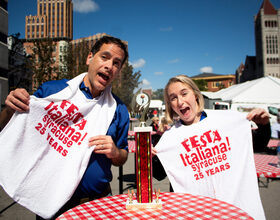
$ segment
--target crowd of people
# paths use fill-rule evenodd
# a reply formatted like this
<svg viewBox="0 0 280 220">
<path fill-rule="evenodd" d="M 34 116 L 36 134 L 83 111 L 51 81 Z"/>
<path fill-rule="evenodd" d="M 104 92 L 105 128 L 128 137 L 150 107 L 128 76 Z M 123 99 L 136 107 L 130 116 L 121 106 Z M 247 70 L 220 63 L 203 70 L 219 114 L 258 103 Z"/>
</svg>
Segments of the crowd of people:
<svg viewBox="0 0 280 220">
<path fill-rule="evenodd" d="M 116 38 L 106 36 L 97 41 L 88 55 L 87 59 L 88 71 L 85 75 L 76 93 L 81 93 L 86 100 L 97 100 L 104 96 L 107 88 L 117 106 L 113 109 L 114 116 L 105 133 L 101 135 L 94 136 L 89 139 L 88 145 L 95 147 L 92 153 L 86 170 L 80 182 L 69 201 L 52 217 L 54 218 L 69 209 L 77 205 L 90 200 L 106 196 L 111 195 L 110 182 L 112 180 L 111 165 L 121 166 L 126 162 L 128 154 L 127 141 L 127 137 L 129 126 L 129 116 L 127 108 L 118 97 L 111 93 L 110 87 L 112 82 L 119 74 L 124 63 L 128 59 L 128 54 L 126 46 L 122 41 Z M 176 118 L 176 122 L 183 126 L 189 126 L 197 123 L 209 117 L 204 109 L 204 101 L 200 91 L 192 80 L 183 74 L 170 78 L 164 90 L 164 97 L 166 105 L 166 115 L 160 119 L 155 115 L 152 119 L 151 125 L 153 129 L 152 141 L 153 147 L 153 171 L 154 177 L 161 180 L 167 176 L 160 161 L 156 156 L 157 152 L 154 148 L 164 133 L 170 129 L 175 123 L 174 119 Z M 264 151 L 270 138 L 279 138 L 280 126 L 280 113 L 278 113 L 278 123 L 270 127 L 269 114 L 263 109 L 257 108 L 248 113 L 247 119 L 256 123 L 259 129 L 252 130 L 254 152 Z M 25 89 L 18 88 L 10 93 L 6 99 L 6 106 L 0 116 L 0 129 L 2 130 L 11 119 L 15 112 L 22 113 L 30 112 L 30 96 Z M 38 98 L 44 98 L 58 93 L 69 86 L 67 79 L 47 82 L 41 85 L 33 95 Z M 42 219 L 38 215 L 36 219 Z M 81 108 L 84 103 L 80 102 Z M 9 146 L 0 146 L 3 147 L 11 147 Z M 96 124 L 97 127 L 101 125 Z"/>
</svg>

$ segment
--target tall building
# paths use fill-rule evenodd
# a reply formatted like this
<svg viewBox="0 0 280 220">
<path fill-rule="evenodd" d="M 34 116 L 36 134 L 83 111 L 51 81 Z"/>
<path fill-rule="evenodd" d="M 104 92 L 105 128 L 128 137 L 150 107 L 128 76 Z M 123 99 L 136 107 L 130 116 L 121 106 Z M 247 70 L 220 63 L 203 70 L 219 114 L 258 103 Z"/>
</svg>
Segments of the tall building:
<svg viewBox="0 0 280 220">
<path fill-rule="evenodd" d="M 30 15 L 25 18 L 26 22 L 25 27 L 25 37 L 27 40 L 32 39 L 44 38 L 48 37 L 51 38 L 66 39 L 71 40 L 73 37 L 73 4 L 71 0 L 37 0 L 37 15 Z"/>
<path fill-rule="evenodd" d="M 241 73 L 239 68 L 237 69 L 236 74 L 236 79 L 237 83 L 245 82 L 246 81 L 255 79 L 266 76 L 271 76 L 280 78 L 280 9 L 276 9 L 269 0 L 264 0 L 257 14 L 254 18 L 255 30 L 255 44 L 256 56 L 246 56 L 245 64 Z"/>
<path fill-rule="evenodd" d="M 7 43 L 8 29 L 8 10 L 7 12 L 8 4 L 8 0 L 1 0 L 0 3 L 0 109 L 1 111 L 1 106 L 4 106 L 4 102 L 6 97 L 8 94 L 8 47 Z"/>
<path fill-rule="evenodd" d="M 280 77 L 280 49 L 279 45 L 280 39 L 280 9 L 276 10 L 269 0 L 264 0 L 258 13 L 255 17 L 255 32 L 256 54 L 256 72 L 257 78 L 264 76 L 269 76 Z"/>
</svg>

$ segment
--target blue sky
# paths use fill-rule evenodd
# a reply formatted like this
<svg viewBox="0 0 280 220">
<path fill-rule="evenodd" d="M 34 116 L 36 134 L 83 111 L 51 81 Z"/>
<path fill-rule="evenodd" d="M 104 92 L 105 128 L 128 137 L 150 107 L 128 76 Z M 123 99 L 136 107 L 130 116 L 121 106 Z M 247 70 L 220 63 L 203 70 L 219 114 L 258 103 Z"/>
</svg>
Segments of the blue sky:
<svg viewBox="0 0 280 220">
<path fill-rule="evenodd" d="M 74 4 L 73 39 L 91 36 L 98 33 L 105 33 L 127 41 L 130 55 L 129 60 L 134 67 L 134 71 L 141 71 L 142 88 L 150 88 L 154 90 L 164 88 L 169 78 L 178 74 L 184 74 L 192 76 L 205 72 L 220 74 L 233 74 L 241 62 L 245 62 L 246 55 L 255 56 L 254 21 L 254 17 L 258 12 L 263 0 L 72 0 Z M 37 0 L 8 0 L 9 22 L 9 34 L 20 33 L 22 38 L 24 38 L 25 15 L 37 15 Z M 270 0 L 276 9 L 280 8 L 280 0 Z"/>
</svg>

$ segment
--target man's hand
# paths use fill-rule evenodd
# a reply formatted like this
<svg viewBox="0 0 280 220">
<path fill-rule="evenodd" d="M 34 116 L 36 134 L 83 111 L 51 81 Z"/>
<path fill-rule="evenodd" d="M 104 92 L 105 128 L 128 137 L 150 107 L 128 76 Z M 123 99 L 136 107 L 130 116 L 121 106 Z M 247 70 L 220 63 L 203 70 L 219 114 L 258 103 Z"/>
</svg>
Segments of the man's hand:
<svg viewBox="0 0 280 220">
<path fill-rule="evenodd" d="M 17 89 L 10 92 L 6 99 L 5 103 L 9 111 L 13 113 L 16 111 L 21 112 L 25 112 L 29 110 L 29 101 L 30 97 L 28 92 L 24 89 L 20 88 L 22 89 Z"/>
<path fill-rule="evenodd" d="M 256 124 L 265 125 L 269 123 L 269 119 L 270 117 L 268 112 L 261 108 L 258 108 L 254 109 L 248 113 L 247 118 L 249 120 L 251 120 L 255 122 Z"/>
<path fill-rule="evenodd" d="M 90 138 L 89 141 L 89 146 L 96 146 L 94 150 L 94 153 L 101 154 L 105 154 L 107 158 L 111 159 L 112 160 L 112 164 L 116 166 L 120 166 L 124 164 L 126 162 L 128 153 L 126 150 L 117 148 L 114 142 L 111 137 L 112 136 L 102 135 L 98 135 L 100 136 L 95 136 Z"/>
<path fill-rule="evenodd" d="M 29 110 L 29 99 L 30 97 L 28 93 L 25 89 L 17 89 L 10 92 L 5 101 L 6 106 L 5 107 L 1 113 L 0 116 L 0 131 L 4 128 L 11 118 L 15 111 L 21 112 L 25 112 Z"/>
</svg>

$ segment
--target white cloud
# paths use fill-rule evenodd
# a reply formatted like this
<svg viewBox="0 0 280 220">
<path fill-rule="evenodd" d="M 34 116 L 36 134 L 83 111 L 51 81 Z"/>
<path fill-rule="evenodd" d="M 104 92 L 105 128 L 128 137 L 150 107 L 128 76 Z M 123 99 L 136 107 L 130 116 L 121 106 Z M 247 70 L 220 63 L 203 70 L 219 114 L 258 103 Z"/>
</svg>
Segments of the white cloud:
<svg viewBox="0 0 280 220">
<path fill-rule="evenodd" d="M 98 5 L 95 1 L 91 0 L 73 0 L 74 11 L 81 13 L 95 12 L 95 11 L 99 10 L 99 6 Z"/>
<path fill-rule="evenodd" d="M 140 89 L 142 87 L 144 89 L 150 89 L 151 88 L 151 84 L 147 79 L 143 79 L 139 86 Z"/>
<path fill-rule="evenodd" d="M 170 60 L 169 59 L 168 63 L 177 63 L 181 60 L 177 58 L 176 59 Z"/>
<path fill-rule="evenodd" d="M 153 74 L 158 75 L 162 75 L 164 73 L 162 72 L 156 72 Z"/>
<path fill-rule="evenodd" d="M 168 27 L 160 28 L 160 31 L 165 32 L 169 32 L 173 30 L 173 27 L 171 26 Z"/>
<path fill-rule="evenodd" d="M 203 73 L 213 73 L 213 68 L 210 66 L 206 66 L 201 68 L 200 67 L 200 72 Z"/>
<path fill-rule="evenodd" d="M 139 68 L 144 66 L 146 62 L 143 58 L 141 58 L 133 62 L 129 62 L 129 64 L 133 66 L 133 68 Z"/>
</svg>

